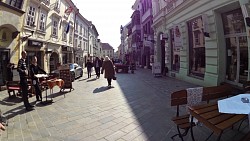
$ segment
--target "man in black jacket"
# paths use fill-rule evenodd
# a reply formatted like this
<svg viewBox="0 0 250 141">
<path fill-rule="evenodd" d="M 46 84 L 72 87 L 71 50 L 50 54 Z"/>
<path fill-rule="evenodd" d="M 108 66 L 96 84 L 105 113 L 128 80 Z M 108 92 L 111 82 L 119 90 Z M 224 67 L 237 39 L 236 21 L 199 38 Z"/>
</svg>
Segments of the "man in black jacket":
<svg viewBox="0 0 250 141">
<path fill-rule="evenodd" d="M 28 85 L 27 78 L 28 74 L 28 70 L 25 60 L 26 62 L 26 58 L 27 54 L 26 51 L 22 51 L 21 56 L 22 54 L 22 58 L 20 60 L 19 58 L 17 69 L 18 73 L 19 71 L 20 81 L 20 85 L 22 93 L 22 98 L 27 111 L 32 111 L 34 106 L 29 103 L 28 98 Z"/>
</svg>

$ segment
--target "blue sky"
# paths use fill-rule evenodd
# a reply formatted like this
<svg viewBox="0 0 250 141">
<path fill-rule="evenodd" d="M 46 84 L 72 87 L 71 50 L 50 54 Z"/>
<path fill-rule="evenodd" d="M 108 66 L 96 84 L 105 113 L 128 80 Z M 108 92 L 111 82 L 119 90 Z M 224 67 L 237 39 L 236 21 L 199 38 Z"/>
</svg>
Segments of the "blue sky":
<svg viewBox="0 0 250 141">
<path fill-rule="evenodd" d="M 108 43 L 116 50 L 120 43 L 121 43 L 120 38 L 120 30 L 119 30 L 121 25 L 126 25 L 131 20 L 130 18 L 133 12 L 131 8 L 135 1 L 136 0 L 73 0 L 73 1 L 79 9 L 81 14 L 88 20 L 93 22 L 97 29 L 99 34 L 99 39 L 101 39 L 101 42 Z"/>
</svg>

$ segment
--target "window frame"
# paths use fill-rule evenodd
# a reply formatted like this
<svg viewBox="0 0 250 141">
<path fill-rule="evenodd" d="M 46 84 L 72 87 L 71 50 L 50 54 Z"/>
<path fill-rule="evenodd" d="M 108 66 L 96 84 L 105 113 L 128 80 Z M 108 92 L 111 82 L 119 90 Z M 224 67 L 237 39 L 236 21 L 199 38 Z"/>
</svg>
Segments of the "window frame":
<svg viewBox="0 0 250 141">
<path fill-rule="evenodd" d="M 29 27 L 34 27 L 36 19 L 36 10 L 37 10 L 35 6 L 32 4 L 30 4 L 27 8 L 28 10 L 26 11 L 28 11 L 26 15 L 26 18 L 25 25 Z M 32 11 L 31 9 L 32 7 Z M 30 20 L 31 19 L 33 20 Z"/>
<path fill-rule="evenodd" d="M 52 36 L 54 37 L 58 37 L 58 32 L 59 20 L 58 19 L 54 17 L 52 21 L 53 22 L 52 26 L 53 24 L 52 31 Z M 57 24 L 55 28 L 55 21 Z M 54 34 L 55 31 L 56 34 Z"/>
</svg>

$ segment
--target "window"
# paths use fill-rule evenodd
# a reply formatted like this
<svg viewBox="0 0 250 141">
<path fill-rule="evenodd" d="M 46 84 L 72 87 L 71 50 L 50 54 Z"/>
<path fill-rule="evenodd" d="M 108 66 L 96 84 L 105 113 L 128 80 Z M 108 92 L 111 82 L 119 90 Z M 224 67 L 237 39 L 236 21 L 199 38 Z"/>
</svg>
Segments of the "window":
<svg viewBox="0 0 250 141">
<path fill-rule="evenodd" d="M 23 8 L 22 7 L 23 0 L 10 0 L 9 2 L 9 6 L 10 5 L 19 9 Z"/>
<path fill-rule="evenodd" d="M 78 20 L 76 22 L 75 31 L 77 34 L 78 30 Z"/>
<path fill-rule="evenodd" d="M 76 38 L 75 41 L 74 46 L 77 47 L 77 42 L 78 42 Z"/>
<path fill-rule="evenodd" d="M 205 38 L 203 32 L 203 24 L 202 17 L 198 17 L 198 18 L 192 20 L 188 22 L 189 43 L 189 74 L 193 76 L 202 77 L 204 77 L 205 71 Z"/>
<path fill-rule="evenodd" d="M 63 27 L 62 36 L 62 40 L 65 41 L 67 40 L 67 36 L 66 32 L 68 24 L 65 23 Z"/>
<path fill-rule="evenodd" d="M 31 27 L 32 25 L 32 28 L 35 24 L 35 14 L 36 10 L 34 6 L 29 6 L 29 8 L 27 14 L 26 25 Z"/>
<path fill-rule="evenodd" d="M 2 33 L 2 39 L 0 40 L 4 41 L 7 41 L 7 35 L 5 31 Z"/>
<path fill-rule="evenodd" d="M 53 22 L 52 35 L 53 36 L 58 36 L 58 19 L 54 19 Z"/>
<path fill-rule="evenodd" d="M 45 31 L 46 25 L 46 18 L 47 14 L 44 13 L 46 12 L 41 11 L 40 15 L 39 24 L 39 30 L 41 31 Z"/>
<path fill-rule="evenodd" d="M 73 32 L 72 28 L 70 28 L 69 35 L 69 42 L 71 45 L 73 37 Z"/>
<path fill-rule="evenodd" d="M 80 26 L 80 33 L 82 36 L 82 28 L 83 28 L 81 23 Z"/>
<path fill-rule="evenodd" d="M 82 45 L 82 41 L 80 39 L 78 47 L 80 47 L 80 49 Z"/>
<path fill-rule="evenodd" d="M 60 2 L 61 4 L 60 0 L 58 0 L 55 2 L 54 9 L 55 11 L 60 12 Z"/>
</svg>

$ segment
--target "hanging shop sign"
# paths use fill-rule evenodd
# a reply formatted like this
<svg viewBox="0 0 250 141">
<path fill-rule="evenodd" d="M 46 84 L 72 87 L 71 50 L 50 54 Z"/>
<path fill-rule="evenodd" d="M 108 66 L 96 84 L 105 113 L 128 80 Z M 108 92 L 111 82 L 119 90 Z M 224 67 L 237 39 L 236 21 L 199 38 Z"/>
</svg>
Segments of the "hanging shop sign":
<svg viewBox="0 0 250 141">
<path fill-rule="evenodd" d="M 43 42 L 39 41 L 32 40 L 28 40 L 28 46 L 38 47 L 42 47 L 43 46 Z"/>
</svg>

